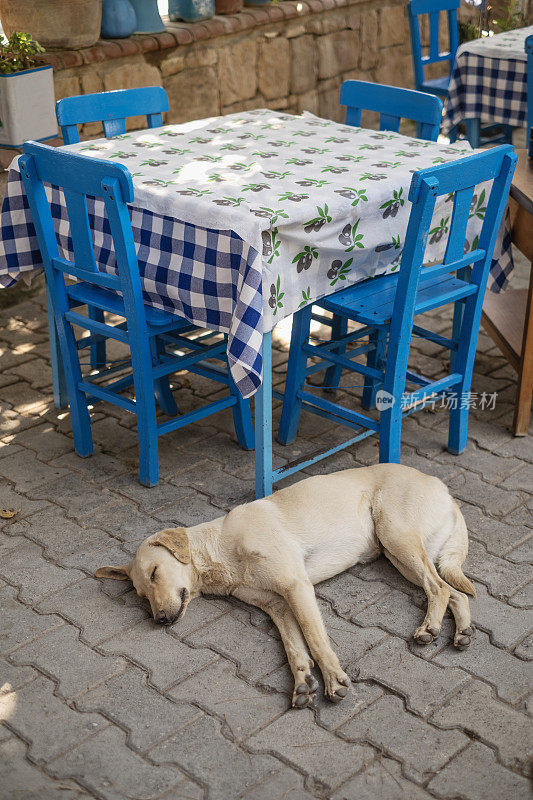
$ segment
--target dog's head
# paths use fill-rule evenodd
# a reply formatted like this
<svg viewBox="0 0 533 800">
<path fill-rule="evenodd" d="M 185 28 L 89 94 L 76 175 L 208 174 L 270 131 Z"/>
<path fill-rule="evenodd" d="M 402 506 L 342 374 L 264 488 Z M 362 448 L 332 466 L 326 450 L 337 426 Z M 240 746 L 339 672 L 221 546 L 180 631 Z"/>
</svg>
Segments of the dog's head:
<svg viewBox="0 0 533 800">
<path fill-rule="evenodd" d="M 122 566 L 105 566 L 97 569 L 95 576 L 120 580 L 131 579 L 139 596 L 146 597 L 149 601 L 154 619 L 157 623 L 170 624 L 182 617 L 193 593 L 193 570 L 188 536 L 185 528 L 168 528 L 149 537 L 139 546 L 134 561 Z"/>
</svg>

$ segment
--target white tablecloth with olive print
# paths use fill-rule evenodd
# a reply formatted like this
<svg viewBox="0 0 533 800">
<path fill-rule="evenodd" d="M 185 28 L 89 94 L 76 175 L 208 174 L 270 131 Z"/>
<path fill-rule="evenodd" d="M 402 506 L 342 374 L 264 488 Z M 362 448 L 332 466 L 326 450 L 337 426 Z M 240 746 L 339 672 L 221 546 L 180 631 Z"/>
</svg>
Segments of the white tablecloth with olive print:
<svg viewBox="0 0 533 800">
<path fill-rule="evenodd" d="M 140 274 L 147 303 L 183 314 L 193 322 L 229 332 L 228 357 L 234 378 L 245 397 L 253 393 L 260 383 L 263 370 L 260 355 L 262 334 L 302 306 L 359 280 L 398 269 L 409 215 L 408 193 L 413 171 L 460 158 L 470 151 L 464 142 L 451 145 L 426 142 L 397 134 L 350 127 L 310 115 L 294 116 L 267 110 L 257 110 L 72 145 L 65 149 L 126 164 L 133 176 L 135 195 L 131 217 L 139 248 L 149 243 Z M 21 233 L 15 235 L 22 211 L 17 200 L 17 165 L 14 161 L 1 217 L 0 282 L 17 279 L 17 263 L 23 272 Z M 439 200 L 428 243 L 428 261 L 442 256 L 452 208 L 449 197 Z M 484 217 L 486 192 L 481 186 L 474 198 L 465 249 L 473 248 Z M 500 245 L 499 260 L 493 263 L 492 278 L 501 287 L 513 264 Z M 96 257 L 103 270 L 113 268 L 112 247 L 100 245 Z M 103 210 L 94 205 L 94 220 L 103 217 Z M 180 273 L 188 269 L 186 287 L 180 283 Z M 205 264 L 210 262 L 215 270 L 206 276 Z M 99 236 L 106 236 L 101 224 L 95 224 Z M 63 230 L 64 250 L 70 246 Z M 177 224 L 165 227 L 165 219 Z"/>
</svg>

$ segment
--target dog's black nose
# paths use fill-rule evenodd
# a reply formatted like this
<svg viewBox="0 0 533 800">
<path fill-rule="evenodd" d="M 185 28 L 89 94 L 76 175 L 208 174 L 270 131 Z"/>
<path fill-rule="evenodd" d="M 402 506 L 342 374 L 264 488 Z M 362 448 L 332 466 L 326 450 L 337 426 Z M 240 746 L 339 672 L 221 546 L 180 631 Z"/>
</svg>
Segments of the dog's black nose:
<svg viewBox="0 0 533 800">
<path fill-rule="evenodd" d="M 155 617 L 155 621 L 160 624 L 163 624 L 167 622 L 167 616 L 165 611 L 164 610 L 160 610 L 156 613 Z"/>
</svg>

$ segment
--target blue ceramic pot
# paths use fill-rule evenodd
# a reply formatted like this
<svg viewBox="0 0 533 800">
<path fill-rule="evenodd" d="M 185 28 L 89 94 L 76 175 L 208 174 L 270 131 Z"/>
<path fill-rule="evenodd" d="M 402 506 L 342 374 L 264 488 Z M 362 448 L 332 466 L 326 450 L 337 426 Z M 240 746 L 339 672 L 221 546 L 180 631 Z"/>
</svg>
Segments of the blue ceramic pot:
<svg viewBox="0 0 533 800">
<path fill-rule="evenodd" d="M 158 10 L 157 0 L 129 0 L 135 11 L 137 22 L 135 33 L 157 33 L 165 31 L 165 27 Z"/>
<path fill-rule="evenodd" d="M 131 36 L 136 27 L 136 17 L 134 9 L 129 0 L 102 0 L 102 11 L 101 34 L 102 38 L 123 38 Z"/>
<path fill-rule="evenodd" d="M 212 17 L 215 13 L 215 0 L 169 0 L 169 16 L 172 21 L 183 20 L 187 22 L 193 22 L 207 19 Z"/>
</svg>

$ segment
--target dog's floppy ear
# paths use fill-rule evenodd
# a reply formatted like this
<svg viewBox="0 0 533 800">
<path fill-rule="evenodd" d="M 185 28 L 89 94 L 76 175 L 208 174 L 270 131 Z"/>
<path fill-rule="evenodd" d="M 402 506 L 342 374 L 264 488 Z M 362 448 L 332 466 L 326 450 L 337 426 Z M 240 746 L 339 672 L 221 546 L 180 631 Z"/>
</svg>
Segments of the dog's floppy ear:
<svg viewBox="0 0 533 800">
<path fill-rule="evenodd" d="M 132 563 L 130 563 L 120 566 L 104 566 L 97 569 L 95 573 L 95 577 L 100 577 L 118 580 L 126 580 L 130 578 L 130 574 Z"/>
<path fill-rule="evenodd" d="M 185 528 L 181 527 L 179 528 L 168 528 L 156 533 L 150 544 L 153 546 L 164 546 L 176 559 L 185 564 L 191 563 L 191 556 L 189 542 L 187 532 Z"/>
</svg>

